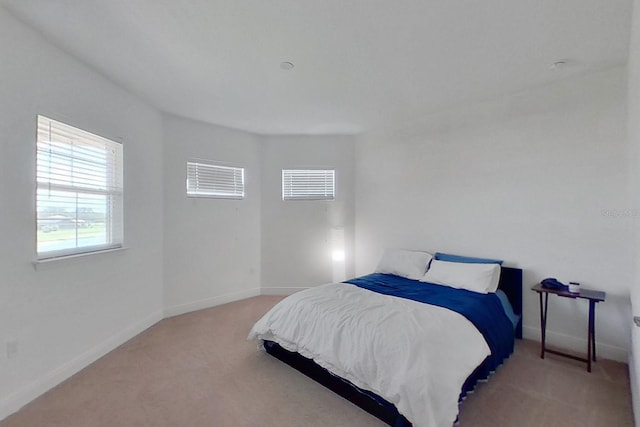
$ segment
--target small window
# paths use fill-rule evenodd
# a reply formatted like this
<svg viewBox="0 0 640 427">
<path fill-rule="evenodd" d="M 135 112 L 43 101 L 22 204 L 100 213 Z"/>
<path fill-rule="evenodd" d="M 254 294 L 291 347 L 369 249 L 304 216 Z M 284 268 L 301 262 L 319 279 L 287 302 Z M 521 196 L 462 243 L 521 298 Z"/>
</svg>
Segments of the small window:
<svg viewBox="0 0 640 427">
<path fill-rule="evenodd" d="M 282 169 L 282 200 L 333 200 L 335 197 L 335 170 L 305 169 Z"/>
<path fill-rule="evenodd" d="M 217 198 L 232 199 L 243 199 L 245 194 L 244 189 L 244 168 L 223 165 L 201 160 L 187 161 L 187 195 L 191 197 Z"/>
<path fill-rule="evenodd" d="M 36 169 L 37 191 L 36 195 L 37 243 L 37 255 L 40 260 L 122 247 L 123 238 L 123 148 L 121 144 L 85 131 L 39 115 L 37 119 Z"/>
</svg>

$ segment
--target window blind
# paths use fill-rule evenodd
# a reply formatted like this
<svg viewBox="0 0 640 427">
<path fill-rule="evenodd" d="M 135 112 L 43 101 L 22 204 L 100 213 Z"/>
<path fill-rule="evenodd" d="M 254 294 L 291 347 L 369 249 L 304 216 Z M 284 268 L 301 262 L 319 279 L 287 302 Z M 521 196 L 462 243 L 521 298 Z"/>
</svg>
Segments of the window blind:
<svg viewBox="0 0 640 427">
<path fill-rule="evenodd" d="M 335 196 L 335 170 L 305 169 L 282 169 L 282 200 L 333 200 Z"/>
<path fill-rule="evenodd" d="M 38 258 L 42 259 L 121 247 L 123 240 L 123 148 L 121 144 L 40 115 L 37 118 L 36 170 L 37 248 Z"/>
<path fill-rule="evenodd" d="M 193 197 L 219 198 L 232 199 L 244 199 L 244 168 L 230 166 L 226 166 L 207 161 L 198 160 L 196 161 L 187 161 L 187 195 Z"/>
</svg>

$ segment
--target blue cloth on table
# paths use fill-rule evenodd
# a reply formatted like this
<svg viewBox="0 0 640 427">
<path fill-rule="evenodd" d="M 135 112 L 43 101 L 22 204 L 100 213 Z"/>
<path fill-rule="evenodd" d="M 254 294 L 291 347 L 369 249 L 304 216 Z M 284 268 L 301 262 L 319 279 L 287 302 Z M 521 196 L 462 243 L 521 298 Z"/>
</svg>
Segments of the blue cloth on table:
<svg viewBox="0 0 640 427">
<path fill-rule="evenodd" d="M 450 309 L 461 314 L 474 324 L 484 337 L 491 351 L 490 355 L 474 374 L 473 384 L 466 384 L 462 391 L 462 397 L 473 387 L 478 380 L 487 378 L 514 350 L 515 339 L 512 323 L 506 314 L 498 297 L 493 293 L 485 294 L 434 284 L 422 282 L 388 274 L 376 273 L 349 280 L 345 282 L 371 291 L 412 300 Z"/>
</svg>

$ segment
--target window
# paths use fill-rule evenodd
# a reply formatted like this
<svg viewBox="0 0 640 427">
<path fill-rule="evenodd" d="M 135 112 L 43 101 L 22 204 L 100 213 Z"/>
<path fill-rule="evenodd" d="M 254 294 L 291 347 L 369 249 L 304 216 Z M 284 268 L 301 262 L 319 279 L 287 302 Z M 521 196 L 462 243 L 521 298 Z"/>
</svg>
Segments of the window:
<svg viewBox="0 0 640 427">
<path fill-rule="evenodd" d="M 244 168 L 223 165 L 201 160 L 195 161 L 187 161 L 187 195 L 191 197 L 219 198 L 232 199 L 244 199 Z"/>
<path fill-rule="evenodd" d="M 282 200 L 333 200 L 335 196 L 335 170 L 304 169 L 282 169 Z"/>
<path fill-rule="evenodd" d="M 123 238 L 123 148 L 121 144 L 39 115 L 37 119 L 36 177 L 37 185 L 36 203 L 37 235 L 37 255 L 40 260 L 69 255 L 92 252 L 122 247 Z"/>
</svg>

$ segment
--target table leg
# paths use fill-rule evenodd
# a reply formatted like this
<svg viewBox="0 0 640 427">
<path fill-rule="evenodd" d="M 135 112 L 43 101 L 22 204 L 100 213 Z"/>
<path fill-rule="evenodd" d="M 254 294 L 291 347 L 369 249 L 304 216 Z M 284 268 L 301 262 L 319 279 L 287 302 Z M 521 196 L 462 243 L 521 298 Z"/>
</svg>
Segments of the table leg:
<svg viewBox="0 0 640 427">
<path fill-rule="evenodd" d="M 547 319 L 548 297 L 548 293 L 544 293 L 544 303 L 543 300 L 543 294 L 539 293 L 540 310 L 541 328 L 541 351 L 540 358 L 544 359 L 546 347 L 546 323 Z"/>
<path fill-rule="evenodd" d="M 595 302 L 591 300 L 589 302 L 589 313 L 588 336 L 588 345 L 587 368 L 588 372 L 591 372 L 591 366 L 592 360 L 595 360 L 595 343 L 594 326 Z"/>
<path fill-rule="evenodd" d="M 592 339 L 592 360 L 596 362 L 596 351 L 595 330 L 595 306 L 597 302 L 592 300 L 590 304 L 591 326 L 590 324 Z"/>
</svg>

